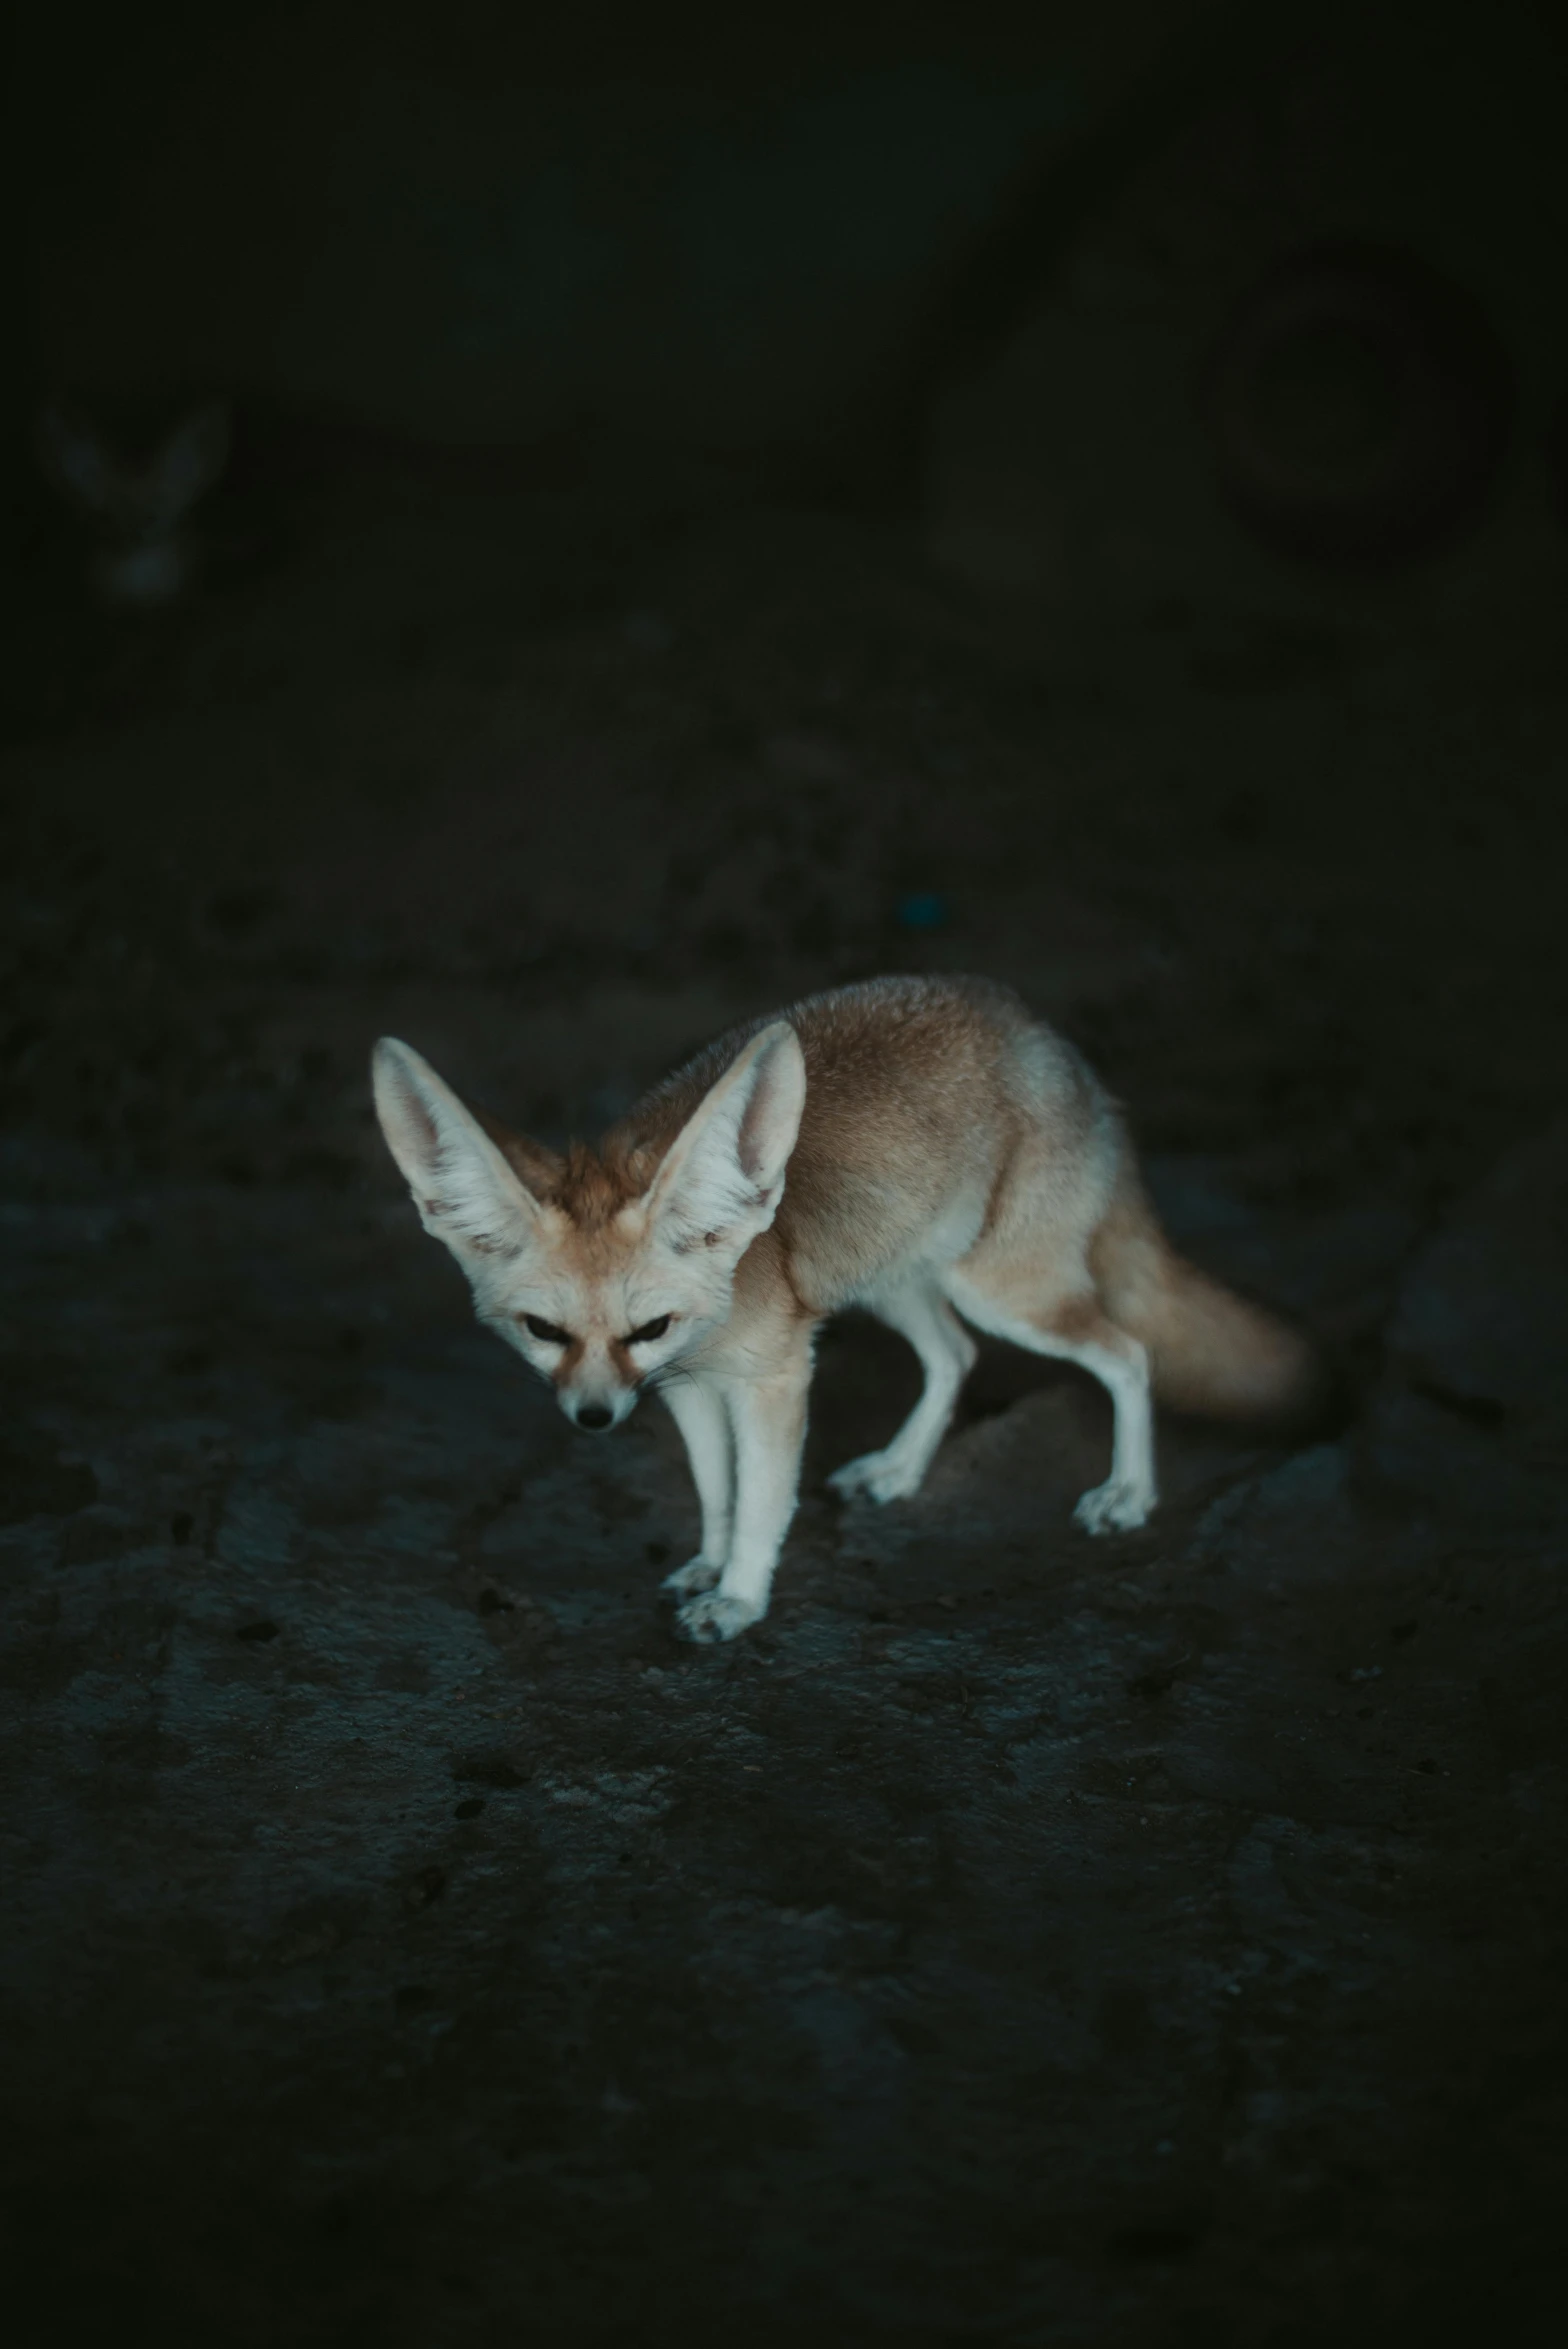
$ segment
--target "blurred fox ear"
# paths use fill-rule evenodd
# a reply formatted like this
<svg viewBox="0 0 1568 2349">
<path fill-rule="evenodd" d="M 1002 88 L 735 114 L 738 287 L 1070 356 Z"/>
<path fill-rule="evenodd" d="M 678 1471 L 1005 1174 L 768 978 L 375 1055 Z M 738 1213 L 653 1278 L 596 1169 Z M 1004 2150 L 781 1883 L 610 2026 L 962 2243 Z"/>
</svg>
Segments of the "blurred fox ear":
<svg viewBox="0 0 1568 2349">
<path fill-rule="evenodd" d="M 772 1222 L 784 1190 L 785 1167 L 797 1139 L 806 1093 L 805 1064 L 798 1036 L 788 1022 L 777 1021 L 752 1038 L 700 1104 L 667 1153 L 648 1196 L 648 1219 L 679 1252 L 720 1245 L 736 1256 Z"/>
<path fill-rule="evenodd" d="M 38 414 L 36 429 L 37 452 L 44 469 L 88 508 L 102 511 L 113 505 L 120 492 L 120 480 L 102 443 L 88 428 L 53 405 L 46 405 Z"/>
<path fill-rule="evenodd" d="M 466 1267 L 481 1257 L 515 1258 L 536 1242 L 543 1211 L 482 1126 L 416 1051 L 395 1038 L 382 1038 L 375 1047 L 372 1064 L 375 1104 L 385 1141 L 408 1182 L 425 1229 L 445 1243 Z"/>
<path fill-rule="evenodd" d="M 184 511 L 220 478 L 231 449 L 231 426 L 228 408 L 217 402 L 193 411 L 179 423 L 162 446 L 151 468 L 151 481 L 160 509 L 171 519 Z"/>
</svg>

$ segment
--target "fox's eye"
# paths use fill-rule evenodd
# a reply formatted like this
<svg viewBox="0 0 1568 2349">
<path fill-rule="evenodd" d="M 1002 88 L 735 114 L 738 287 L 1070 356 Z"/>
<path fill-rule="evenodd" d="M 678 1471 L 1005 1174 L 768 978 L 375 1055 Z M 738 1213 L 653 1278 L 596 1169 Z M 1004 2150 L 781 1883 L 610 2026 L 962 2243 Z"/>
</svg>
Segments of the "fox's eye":
<svg viewBox="0 0 1568 2349">
<path fill-rule="evenodd" d="M 533 1314 L 525 1314 L 521 1317 L 528 1332 L 539 1341 L 563 1347 L 570 1342 L 570 1333 Z"/>
<path fill-rule="evenodd" d="M 631 1333 L 624 1342 L 629 1345 L 655 1342 L 667 1332 L 672 1316 L 665 1314 L 652 1320 Z"/>
</svg>

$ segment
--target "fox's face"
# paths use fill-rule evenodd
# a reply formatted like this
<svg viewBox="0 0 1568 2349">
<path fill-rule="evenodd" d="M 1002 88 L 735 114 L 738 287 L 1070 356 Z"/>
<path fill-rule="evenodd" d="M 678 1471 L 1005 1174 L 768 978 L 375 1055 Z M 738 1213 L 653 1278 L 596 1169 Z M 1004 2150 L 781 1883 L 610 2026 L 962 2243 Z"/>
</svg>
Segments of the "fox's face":
<svg viewBox="0 0 1568 2349">
<path fill-rule="evenodd" d="M 424 1225 L 451 1249 L 470 1280 L 479 1320 L 505 1338 L 554 1389 L 565 1415 L 589 1431 L 604 1432 L 627 1418 L 643 1391 L 672 1374 L 729 1315 L 735 1269 L 747 1246 L 774 1219 L 804 1102 L 805 1076 L 799 1040 L 781 1021 L 749 1040 L 661 1156 L 649 1162 L 633 1195 L 618 1191 L 598 1161 L 588 1161 L 588 1180 L 573 1182 L 570 1169 L 530 1145 L 526 1156 L 555 1175 L 533 1188 L 426 1062 L 394 1038 L 378 1044 L 373 1065 L 377 1110 L 389 1146 L 407 1178 Z"/>
<path fill-rule="evenodd" d="M 478 1263 L 471 1271 L 477 1314 L 553 1386 L 562 1409 L 576 1425 L 597 1433 L 608 1430 L 627 1418 L 645 1388 L 654 1386 L 729 1315 L 735 1260 L 706 1249 L 694 1260 L 672 1248 L 644 1203 L 633 1201 L 602 1230 L 585 1235 L 558 1207 L 543 1210 L 536 1244 L 509 1264 Z"/>
</svg>

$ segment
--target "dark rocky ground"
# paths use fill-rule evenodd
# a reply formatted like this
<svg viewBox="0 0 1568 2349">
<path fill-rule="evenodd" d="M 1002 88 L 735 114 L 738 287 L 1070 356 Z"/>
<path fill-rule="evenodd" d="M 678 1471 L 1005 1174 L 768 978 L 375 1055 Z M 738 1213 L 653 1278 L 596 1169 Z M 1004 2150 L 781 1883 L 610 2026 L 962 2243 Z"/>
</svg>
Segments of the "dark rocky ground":
<svg viewBox="0 0 1568 2349">
<path fill-rule="evenodd" d="M 1229 2345 L 1557 2338 L 1563 2172 L 1565 1347 L 1562 559 L 1523 523 L 1413 581 L 1146 608 L 983 607 L 934 582 L 902 531 L 614 486 L 599 497 L 374 469 L 234 492 L 230 558 L 203 602 L 152 631 L 89 621 L 47 580 L 12 633 L 5 813 L 4 1450 L 7 2298 L 19 2344 L 146 2337 L 253 2345 L 689 2341 Z M 1167 1505 L 1145 1533 L 1091 1545 L 1067 1520 L 1107 1441 L 1098 1394 L 1066 1373 L 990 1353 L 925 1496 L 886 1514 L 830 1506 L 823 1471 L 891 1428 L 913 1385 L 897 1342 L 848 1323 L 825 1346 L 804 1506 L 767 1624 L 726 1650 L 679 1648 L 655 1586 L 694 1518 L 672 1431 L 650 1409 L 609 1446 L 574 1439 L 516 1363 L 473 1328 L 453 1269 L 422 1236 L 369 1122 L 363 1055 L 390 1028 L 497 1107 L 552 1134 L 591 1127 L 722 1020 L 842 976 L 889 967 L 975 967 L 1010 979 L 1083 1042 L 1129 1103 L 1171 1222 L 1193 1254 L 1316 1326 L 1350 1382 L 1349 1422 L 1296 1454 L 1167 1424 Z M 900 903 L 945 896 L 944 927 L 900 927 Z"/>
</svg>

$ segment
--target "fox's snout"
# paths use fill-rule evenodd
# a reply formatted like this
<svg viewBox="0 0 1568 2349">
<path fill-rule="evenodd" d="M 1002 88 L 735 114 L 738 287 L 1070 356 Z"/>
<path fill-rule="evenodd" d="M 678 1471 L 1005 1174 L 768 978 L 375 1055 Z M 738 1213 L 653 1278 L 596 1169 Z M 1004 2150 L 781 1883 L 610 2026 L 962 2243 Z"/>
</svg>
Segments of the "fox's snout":
<svg viewBox="0 0 1568 2349">
<path fill-rule="evenodd" d="M 559 1399 L 566 1415 L 577 1427 L 592 1433 L 607 1432 L 629 1416 L 636 1403 L 636 1393 L 629 1393 L 616 1405 L 576 1397 L 563 1392 Z"/>
<path fill-rule="evenodd" d="M 637 1389 L 617 1383 L 612 1385 L 564 1380 L 556 1385 L 557 1400 L 564 1414 L 574 1425 L 590 1433 L 604 1433 L 621 1424 L 634 1409 L 639 1398 Z"/>
</svg>

